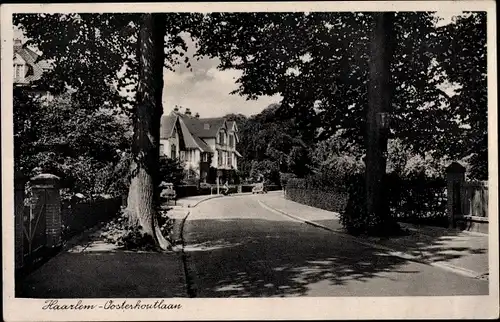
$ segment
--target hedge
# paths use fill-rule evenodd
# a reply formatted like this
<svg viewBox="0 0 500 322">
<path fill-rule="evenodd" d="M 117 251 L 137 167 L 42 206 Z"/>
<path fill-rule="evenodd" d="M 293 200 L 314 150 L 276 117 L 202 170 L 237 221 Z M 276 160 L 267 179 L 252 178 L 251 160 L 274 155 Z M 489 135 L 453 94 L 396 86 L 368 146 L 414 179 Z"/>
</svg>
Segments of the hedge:
<svg viewBox="0 0 500 322">
<path fill-rule="evenodd" d="M 96 224 L 110 220 L 118 215 L 122 205 L 122 197 L 116 197 L 114 198 L 101 198 L 91 201 L 81 202 L 69 200 L 61 201 L 61 217 L 63 229 L 63 239 L 66 240 L 75 235 L 82 232 L 87 229 L 96 225 Z"/>
<path fill-rule="evenodd" d="M 372 218 L 365 213 L 366 206 L 365 181 L 363 174 L 353 174 L 346 180 L 339 180 L 324 174 L 320 174 L 303 179 L 292 178 L 288 180 L 286 187 L 286 198 L 304 204 L 318 208 L 340 213 L 343 226 L 349 231 L 355 233 L 378 233 L 393 221 L 407 222 L 440 226 L 447 226 L 446 205 L 446 184 L 444 179 L 434 179 L 421 175 L 409 178 L 401 178 L 394 174 L 386 175 L 380 188 L 385 196 L 386 204 L 384 213 L 387 213 L 387 223 L 379 222 L 379 218 Z"/>
<path fill-rule="evenodd" d="M 318 208 L 336 212 L 342 212 L 347 204 L 348 194 L 344 187 L 339 186 L 335 187 L 331 185 L 325 185 L 320 183 L 320 179 L 316 178 L 300 179 L 296 178 L 292 178 L 288 180 L 286 187 L 286 198 L 290 200 Z"/>
</svg>

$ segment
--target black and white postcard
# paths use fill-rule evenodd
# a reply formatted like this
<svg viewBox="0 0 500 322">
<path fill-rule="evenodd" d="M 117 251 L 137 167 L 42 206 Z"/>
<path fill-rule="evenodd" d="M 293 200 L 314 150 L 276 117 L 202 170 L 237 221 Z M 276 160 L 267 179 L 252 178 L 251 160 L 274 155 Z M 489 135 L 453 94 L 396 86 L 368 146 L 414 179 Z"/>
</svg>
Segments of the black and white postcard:
<svg viewBox="0 0 500 322">
<path fill-rule="evenodd" d="M 305 2 L 224 2 L 1 5 L 2 118 L 2 188 L 3 306 L 5 321 L 186 320 L 476 318 L 499 318 L 496 10 L 494 1 L 383 1 Z"/>
</svg>

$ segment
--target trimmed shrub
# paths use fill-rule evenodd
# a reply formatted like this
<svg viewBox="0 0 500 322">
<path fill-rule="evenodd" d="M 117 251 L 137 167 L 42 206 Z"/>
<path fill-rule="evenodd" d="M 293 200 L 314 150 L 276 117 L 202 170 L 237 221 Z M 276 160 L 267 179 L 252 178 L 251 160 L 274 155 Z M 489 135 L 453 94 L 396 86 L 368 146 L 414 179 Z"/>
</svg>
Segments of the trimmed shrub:
<svg viewBox="0 0 500 322">
<path fill-rule="evenodd" d="M 350 234 L 357 235 L 363 234 L 381 236 L 400 235 L 402 232 L 400 227 L 390 212 L 390 200 L 391 190 L 388 184 L 388 178 L 384 177 L 381 189 L 381 204 L 379 205 L 378 212 L 369 214 L 366 210 L 366 203 L 367 199 L 365 181 L 365 175 L 358 174 L 351 177 L 348 182 L 348 191 L 349 197 L 344 211 L 340 215 L 340 221 L 342 225 Z"/>
<path fill-rule="evenodd" d="M 197 185 L 180 185 L 175 187 L 176 192 L 178 200 L 180 198 L 191 196 L 195 196 L 199 195 L 199 190 Z"/>
<path fill-rule="evenodd" d="M 388 196 L 389 202 L 390 212 L 398 221 L 419 224 L 425 224 L 446 227 L 448 226 L 448 222 L 446 206 L 447 202 L 446 187 L 446 181 L 442 178 L 430 178 L 423 173 L 407 178 L 401 178 L 394 174 L 388 175 L 386 185 L 390 192 Z"/>
<path fill-rule="evenodd" d="M 309 177 L 305 179 L 293 178 L 289 179 L 286 188 L 286 198 L 303 204 L 327 210 L 337 212 L 343 211 L 346 205 L 347 199 L 347 194 L 344 188 L 339 185 L 336 187 L 330 183 L 329 185 L 319 177 Z"/>
</svg>

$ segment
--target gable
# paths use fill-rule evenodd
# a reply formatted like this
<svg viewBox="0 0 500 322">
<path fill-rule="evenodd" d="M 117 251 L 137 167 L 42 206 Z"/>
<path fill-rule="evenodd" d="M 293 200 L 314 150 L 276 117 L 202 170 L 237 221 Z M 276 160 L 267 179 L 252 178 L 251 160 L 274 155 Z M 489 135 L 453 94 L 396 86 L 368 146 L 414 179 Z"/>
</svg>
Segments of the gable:
<svg viewBox="0 0 500 322">
<path fill-rule="evenodd" d="M 14 54 L 13 64 L 22 64 L 22 65 L 26 64 L 26 61 L 17 53 Z"/>
<path fill-rule="evenodd" d="M 178 117 L 176 115 L 170 114 L 168 115 L 164 115 L 161 117 L 160 126 L 160 137 L 161 139 L 165 139 L 169 138 L 173 136 L 175 132 L 174 131 L 176 127 Z"/>
</svg>

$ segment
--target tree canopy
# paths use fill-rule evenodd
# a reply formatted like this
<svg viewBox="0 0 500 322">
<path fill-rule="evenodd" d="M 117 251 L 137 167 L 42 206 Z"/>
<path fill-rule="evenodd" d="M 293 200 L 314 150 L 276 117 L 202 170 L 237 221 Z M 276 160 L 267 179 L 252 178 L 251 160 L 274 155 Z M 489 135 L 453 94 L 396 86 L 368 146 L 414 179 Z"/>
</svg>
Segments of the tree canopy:
<svg viewBox="0 0 500 322">
<path fill-rule="evenodd" d="M 280 94 L 283 98 L 279 114 L 295 117 L 305 136 L 320 141 L 342 130 L 342 135 L 361 145 L 364 140 L 367 102 L 369 47 L 370 32 L 374 24 L 372 14 L 360 12 L 320 12 L 298 13 L 216 13 L 208 15 L 204 21 L 205 26 L 194 35 L 199 38 L 199 54 L 220 58 L 219 69 L 234 69 L 242 71 L 242 75 L 237 81 L 239 87 L 234 93 L 253 99 L 261 95 Z M 400 138 L 409 149 L 418 153 L 433 151 L 437 156 L 444 154 L 458 158 L 477 153 L 484 157 L 485 152 L 471 151 L 472 143 L 484 139 L 484 127 L 477 126 L 478 122 L 484 125 L 486 121 L 486 91 L 484 70 L 486 65 L 485 55 L 486 45 L 485 13 L 475 13 L 441 28 L 436 25 L 438 19 L 432 12 L 396 12 L 394 16 L 395 47 L 391 66 L 392 102 L 392 138 Z M 464 86 L 456 95 L 450 94 L 445 86 L 456 85 Z M 482 105 L 475 109 L 473 103 Z M 473 130 L 464 131 L 469 125 Z M 454 65 L 455 58 L 461 62 Z"/>
</svg>

